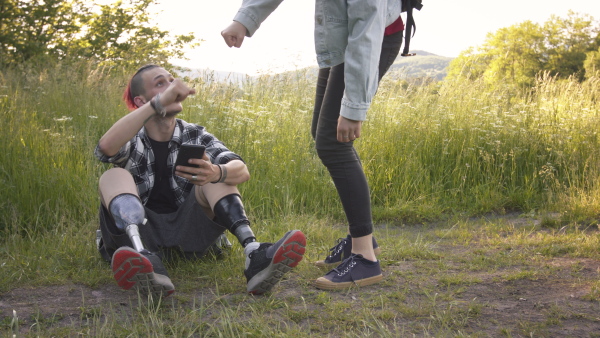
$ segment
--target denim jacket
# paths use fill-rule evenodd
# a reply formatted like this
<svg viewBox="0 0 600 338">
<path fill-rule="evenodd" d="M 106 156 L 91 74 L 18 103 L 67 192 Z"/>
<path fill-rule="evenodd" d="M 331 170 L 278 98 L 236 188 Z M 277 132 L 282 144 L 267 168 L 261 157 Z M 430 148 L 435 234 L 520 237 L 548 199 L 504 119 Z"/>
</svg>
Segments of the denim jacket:
<svg viewBox="0 0 600 338">
<path fill-rule="evenodd" d="M 315 28 L 314 35 L 317 60 L 320 68 L 330 67 L 344 63 L 345 81 L 345 88 L 340 115 L 352 120 L 364 121 L 369 107 L 378 87 L 378 67 L 385 27 L 391 24 L 401 15 L 401 0 L 315 0 Z M 247 36 L 251 37 L 256 31 L 264 20 L 276 9 L 283 0 L 243 0 L 242 6 L 233 19 L 246 27 L 247 31 Z"/>
</svg>

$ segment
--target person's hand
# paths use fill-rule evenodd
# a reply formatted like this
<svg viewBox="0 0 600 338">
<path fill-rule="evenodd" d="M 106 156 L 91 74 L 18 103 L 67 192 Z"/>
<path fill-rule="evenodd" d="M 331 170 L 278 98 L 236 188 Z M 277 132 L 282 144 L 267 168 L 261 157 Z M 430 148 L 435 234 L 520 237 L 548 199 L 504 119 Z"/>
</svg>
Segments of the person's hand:
<svg viewBox="0 0 600 338">
<path fill-rule="evenodd" d="M 192 88 L 179 79 L 174 79 L 170 84 L 165 91 L 161 93 L 160 97 L 160 101 L 161 105 L 166 108 L 167 113 L 181 112 L 182 108 L 181 102 L 185 100 L 189 95 L 195 94 L 196 90 Z"/>
<path fill-rule="evenodd" d="M 221 32 L 222 38 L 223 37 L 225 42 L 229 47 L 233 47 L 240 48 L 246 35 L 247 31 L 246 27 L 237 21 L 233 21 L 232 23 Z"/>
<path fill-rule="evenodd" d="M 177 166 L 175 173 L 176 175 L 184 178 L 189 180 L 193 184 L 201 186 L 219 180 L 221 176 L 221 169 L 216 165 L 211 163 L 206 153 L 205 153 L 202 159 L 190 159 L 190 164 L 199 165 L 199 168 L 184 166 Z"/>
<path fill-rule="evenodd" d="M 340 142 L 349 142 L 354 140 L 360 137 L 361 131 L 362 121 L 357 121 L 348 119 L 342 116 L 340 116 L 338 120 L 337 133 L 337 140 Z"/>
</svg>

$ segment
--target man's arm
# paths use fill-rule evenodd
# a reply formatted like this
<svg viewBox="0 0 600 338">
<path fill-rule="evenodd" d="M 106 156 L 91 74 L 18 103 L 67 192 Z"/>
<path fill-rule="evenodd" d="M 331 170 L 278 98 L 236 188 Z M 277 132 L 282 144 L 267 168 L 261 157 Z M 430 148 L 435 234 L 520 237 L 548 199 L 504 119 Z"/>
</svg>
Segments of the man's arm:
<svg viewBox="0 0 600 338">
<path fill-rule="evenodd" d="M 119 149 L 135 136 L 139 130 L 143 127 L 145 123 L 156 115 L 156 112 L 149 101 L 132 112 L 118 120 L 101 138 L 98 144 L 98 149 L 104 154 L 110 157 L 118 153 Z M 189 87 L 179 79 L 175 79 L 169 86 L 160 96 L 160 102 L 162 106 L 166 108 L 168 114 L 170 110 L 170 106 L 179 105 L 182 101 L 186 99 L 188 95 L 195 93 L 195 90 Z"/>
<path fill-rule="evenodd" d="M 146 122 L 156 114 L 154 109 L 148 101 L 147 103 L 118 120 L 100 139 L 98 145 L 98 149 L 105 155 L 110 157 L 116 155 L 120 148 L 135 136 L 137 132 L 141 129 Z"/>
<path fill-rule="evenodd" d="M 199 165 L 199 168 L 179 166 L 176 169 L 175 175 L 188 179 L 191 183 L 202 186 L 209 183 L 218 182 L 230 185 L 237 185 L 245 182 L 250 179 L 250 174 L 246 165 L 242 160 L 232 160 L 225 164 L 216 165 L 211 163 L 206 153 L 202 159 L 192 159 L 190 163 Z M 196 177 L 195 181 L 192 176 Z"/>
</svg>

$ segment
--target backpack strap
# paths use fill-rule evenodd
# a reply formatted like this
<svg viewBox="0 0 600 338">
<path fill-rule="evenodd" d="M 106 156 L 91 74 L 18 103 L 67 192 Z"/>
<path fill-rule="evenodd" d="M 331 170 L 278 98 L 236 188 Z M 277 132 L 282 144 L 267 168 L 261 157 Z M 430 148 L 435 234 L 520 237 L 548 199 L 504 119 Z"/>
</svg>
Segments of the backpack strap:
<svg viewBox="0 0 600 338">
<path fill-rule="evenodd" d="M 409 53 L 410 40 L 416 31 L 416 25 L 413 18 L 412 12 L 414 8 L 421 11 L 422 5 L 420 0 L 403 0 L 409 2 L 408 6 L 406 6 L 407 20 L 405 27 L 406 27 L 405 32 L 405 42 L 403 51 L 401 54 L 403 57 L 416 55 L 416 53 Z"/>
</svg>

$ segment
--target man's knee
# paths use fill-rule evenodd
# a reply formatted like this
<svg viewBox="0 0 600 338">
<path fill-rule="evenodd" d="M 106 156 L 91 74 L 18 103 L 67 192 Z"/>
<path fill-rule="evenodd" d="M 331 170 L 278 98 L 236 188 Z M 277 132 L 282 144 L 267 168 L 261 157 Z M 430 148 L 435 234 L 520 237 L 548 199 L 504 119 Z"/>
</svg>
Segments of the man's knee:
<svg viewBox="0 0 600 338">
<path fill-rule="evenodd" d="M 196 186 L 196 197 L 197 201 L 202 207 L 206 207 L 207 202 L 209 208 L 213 209 L 217 202 L 221 200 L 223 197 L 234 194 L 240 195 L 239 191 L 236 186 L 221 183 L 215 184 L 208 184 L 201 187 Z"/>
<path fill-rule="evenodd" d="M 138 196 L 137 188 L 132 176 L 127 170 L 120 168 L 112 168 L 103 173 L 99 181 L 99 192 L 103 203 L 107 208 L 109 205 L 111 200 L 117 196 L 123 194 L 129 194 Z"/>
<path fill-rule="evenodd" d="M 102 188 L 102 186 L 108 184 L 113 184 L 114 182 L 125 181 L 131 180 L 133 183 L 133 178 L 129 172 L 125 169 L 121 168 L 111 168 L 102 174 L 99 180 L 99 184 Z"/>
</svg>

